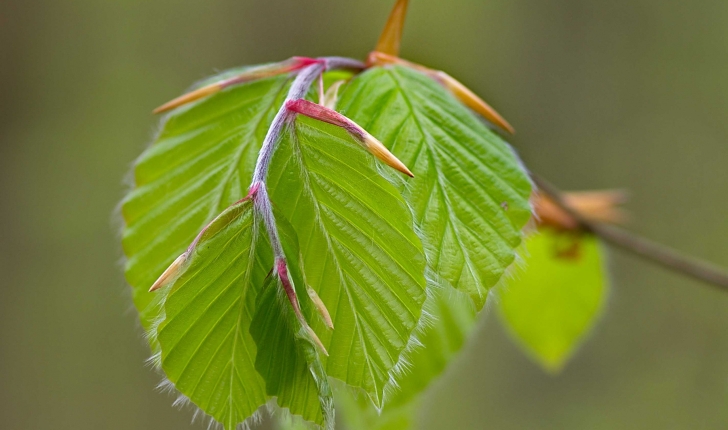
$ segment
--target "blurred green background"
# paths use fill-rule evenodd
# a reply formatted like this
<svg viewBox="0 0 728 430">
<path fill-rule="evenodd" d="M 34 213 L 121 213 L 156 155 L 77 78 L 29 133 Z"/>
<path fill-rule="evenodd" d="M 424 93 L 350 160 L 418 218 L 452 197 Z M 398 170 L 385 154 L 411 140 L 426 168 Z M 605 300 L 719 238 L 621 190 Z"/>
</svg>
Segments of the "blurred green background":
<svg viewBox="0 0 728 430">
<path fill-rule="evenodd" d="M 134 158 L 144 149 L 157 124 L 150 109 L 175 96 L 195 80 L 227 67 L 279 60 L 295 55 L 343 55 L 363 58 L 373 46 L 393 1 L 311 0 L 213 0 L 178 2 L 155 0 L 1 0 L 0 5 L 0 429 L 202 429 L 202 423 L 190 424 L 191 413 L 173 410 L 170 397 L 154 390 L 160 377 L 144 363 L 149 354 L 122 275 L 116 206 L 126 190 L 123 180 Z M 489 100 L 519 131 L 513 142 L 528 166 L 566 189 L 621 187 L 630 190 L 634 231 L 728 267 L 728 3 L 724 0 L 413 0 L 402 52 L 406 58 L 449 71 Z M 613 288 L 605 317 L 560 377 L 546 375 L 511 344 L 492 312 L 484 317 L 470 346 L 427 397 L 420 421 L 425 429 L 728 429 L 728 295 L 615 252 L 611 253 Z"/>
</svg>

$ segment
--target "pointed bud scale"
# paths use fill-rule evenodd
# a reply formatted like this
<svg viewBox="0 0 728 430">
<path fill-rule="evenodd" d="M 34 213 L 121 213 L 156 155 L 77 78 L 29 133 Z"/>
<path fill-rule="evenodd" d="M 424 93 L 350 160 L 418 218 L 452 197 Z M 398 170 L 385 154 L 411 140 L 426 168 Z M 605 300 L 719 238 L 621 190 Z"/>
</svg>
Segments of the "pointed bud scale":
<svg viewBox="0 0 728 430">
<path fill-rule="evenodd" d="M 300 307 L 295 289 L 289 278 L 286 261 L 279 258 L 276 261 L 276 272 L 284 288 L 285 292 L 297 318 L 304 326 L 308 326 L 300 309 Z"/>
<path fill-rule="evenodd" d="M 324 355 L 328 357 L 329 356 L 328 352 L 320 339 L 316 334 L 312 328 L 306 324 L 305 328 L 308 334 L 316 345 L 321 351 Z"/>
<path fill-rule="evenodd" d="M 624 192 L 616 190 L 608 190 L 604 191 L 597 191 L 564 193 L 563 197 L 565 202 L 572 208 L 591 221 L 617 224 L 624 223 L 628 218 L 627 214 L 618 206 L 626 201 L 626 196 Z M 532 199 L 539 225 L 552 227 L 561 230 L 579 230 L 579 223 L 549 198 L 537 193 Z"/>
<path fill-rule="evenodd" d="M 404 24 L 408 7 L 409 0 L 397 0 L 397 1 L 391 12 L 379 39 L 375 50 L 381 52 L 391 55 L 398 56 L 400 51 L 400 47 Z"/>
<path fill-rule="evenodd" d="M 328 357 L 328 352 L 321 341 L 316 334 L 311 328 L 305 319 L 301 311 L 296 292 L 294 287 L 290 280 L 287 267 L 287 263 L 284 259 L 278 258 L 276 260 L 276 271 L 297 319 L 304 328 L 311 339 L 321 350 Z"/>
<path fill-rule="evenodd" d="M 348 81 L 344 80 L 340 80 L 335 82 L 326 90 L 322 105 L 330 109 L 335 110 L 338 100 L 338 95 L 340 88 Z"/>
<path fill-rule="evenodd" d="M 515 133 L 514 128 L 493 108 L 464 85 L 446 73 L 441 71 L 434 74 L 433 78 L 439 82 L 456 97 L 472 110 L 478 113 L 492 123 L 511 134 Z"/>
<path fill-rule="evenodd" d="M 410 177 L 414 177 L 414 174 L 409 170 L 407 166 L 396 157 L 377 139 L 364 130 L 363 135 L 363 142 L 366 148 L 376 157 L 391 167 L 405 174 Z"/>
<path fill-rule="evenodd" d="M 180 274 L 183 267 L 186 262 L 188 254 L 189 253 L 185 252 L 178 257 L 162 274 L 154 283 L 148 292 L 152 292 L 171 284 L 171 283 L 175 281 Z"/>
<path fill-rule="evenodd" d="M 468 107 L 482 116 L 492 123 L 511 134 L 515 133 L 514 129 L 499 113 L 467 87 L 446 73 L 441 71 L 434 70 L 418 64 L 390 55 L 380 52 L 371 52 L 367 60 L 368 66 L 400 65 L 417 70 L 429 76 L 443 86 Z"/>
<path fill-rule="evenodd" d="M 325 324 L 330 330 L 334 330 L 334 325 L 328 310 L 323 302 L 318 295 L 315 290 L 307 286 L 307 292 L 309 297 L 314 304 L 318 312 L 321 316 Z"/>
<path fill-rule="evenodd" d="M 305 57 L 294 57 L 285 61 L 253 68 L 247 70 L 236 76 L 217 82 L 207 85 L 183 95 L 157 108 L 152 112 L 156 114 L 168 111 L 181 106 L 218 92 L 230 86 L 251 81 L 279 75 L 296 71 L 313 64 L 321 62 L 321 60 Z"/>
<path fill-rule="evenodd" d="M 414 176 L 411 171 L 380 142 L 363 129 L 363 128 L 346 117 L 335 111 L 326 107 L 303 99 L 286 101 L 286 108 L 290 111 L 299 114 L 343 128 L 375 156 L 389 166 L 413 178 Z"/>
<path fill-rule="evenodd" d="M 366 63 L 368 67 L 376 66 L 399 65 L 414 69 L 431 76 L 432 74 L 436 73 L 436 71 L 425 66 L 400 58 L 396 56 L 377 51 L 373 51 L 368 56 Z"/>
</svg>

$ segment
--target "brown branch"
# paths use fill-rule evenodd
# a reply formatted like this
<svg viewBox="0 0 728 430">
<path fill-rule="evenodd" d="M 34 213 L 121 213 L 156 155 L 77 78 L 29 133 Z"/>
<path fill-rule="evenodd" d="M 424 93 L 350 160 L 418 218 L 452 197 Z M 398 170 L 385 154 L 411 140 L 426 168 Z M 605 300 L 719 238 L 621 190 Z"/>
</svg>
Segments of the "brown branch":
<svg viewBox="0 0 728 430">
<path fill-rule="evenodd" d="M 566 203 L 561 192 L 549 182 L 535 174 L 531 174 L 531 178 L 541 193 L 545 194 L 557 205 L 577 221 L 582 228 L 600 237 L 605 241 L 637 256 L 673 271 L 699 280 L 724 290 L 728 291 L 728 274 L 725 270 L 703 261 L 682 254 L 674 250 L 619 228 L 592 221 Z"/>
</svg>

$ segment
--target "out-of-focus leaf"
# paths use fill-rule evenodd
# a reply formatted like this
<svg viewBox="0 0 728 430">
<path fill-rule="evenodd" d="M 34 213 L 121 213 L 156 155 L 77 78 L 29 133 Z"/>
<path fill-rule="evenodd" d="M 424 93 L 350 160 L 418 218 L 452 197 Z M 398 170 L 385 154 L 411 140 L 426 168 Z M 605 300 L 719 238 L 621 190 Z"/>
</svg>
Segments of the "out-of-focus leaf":
<svg viewBox="0 0 728 430">
<path fill-rule="evenodd" d="M 321 319 L 311 322 L 331 355 L 325 360 L 327 373 L 367 392 L 376 403 L 380 405 L 385 384 L 406 345 L 418 321 L 425 298 L 425 260 L 420 241 L 414 231 L 412 216 L 399 192 L 377 172 L 374 158 L 340 128 L 306 118 L 299 117 L 278 146 L 268 177 L 271 198 L 278 209 L 291 223 L 299 238 L 306 281 L 318 294 L 333 319 L 334 330 L 326 330 Z"/>
<path fill-rule="evenodd" d="M 484 305 L 489 288 L 498 282 L 505 270 L 514 260 L 514 251 L 521 241 L 521 230 L 532 214 L 528 200 L 532 189 L 527 175 L 511 148 L 435 81 L 419 72 L 400 66 L 374 67 L 354 78 L 342 94 L 338 107 L 341 112 L 354 120 L 383 142 L 415 175 L 414 179 L 400 184 L 400 189 L 411 207 L 422 239 L 430 269 L 457 289 L 470 295 L 479 310 Z"/>
<path fill-rule="evenodd" d="M 524 258 L 523 266 L 498 291 L 501 320 L 517 343 L 523 347 L 527 353 L 548 371 L 555 372 L 560 370 L 594 325 L 606 301 L 608 285 L 604 268 L 603 251 L 597 238 L 585 235 L 579 236 L 555 233 L 547 229 L 528 238 L 524 244 L 522 251 Z"/>
<path fill-rule="evenodd" d="M 387 398 L 385 412 L 392 408 L 398 408 L 416 399 L 429 385 L 432 381 L 441 375 L 463 347 L 475 324 L 477 313 L 474 304 L 468 295 L 449 286 L 442 286 L 438 284 L 428 284 L 428 297 L 425 303 L 424 312 L 427 316 L 420 321 L 412 341 L 412 348 L 403 359 L 406 364 L 402 370 L 397 374 L 388 390 L 390 394 Z"/>
<path fill-rule="evenodd" d="M 336 407 L 339 414 L 339 420 L 345 430 L 404 430 L 412 428 L 415 424 L 415 413 L 420 404 L 419 399 L 400 405 L 391 405 L 387 403 L 386 408 L 381 412 L 376 409 L 368 399 L 359 392 L 349 387 L 338 385 L 335 388 Z"/>
</svg>

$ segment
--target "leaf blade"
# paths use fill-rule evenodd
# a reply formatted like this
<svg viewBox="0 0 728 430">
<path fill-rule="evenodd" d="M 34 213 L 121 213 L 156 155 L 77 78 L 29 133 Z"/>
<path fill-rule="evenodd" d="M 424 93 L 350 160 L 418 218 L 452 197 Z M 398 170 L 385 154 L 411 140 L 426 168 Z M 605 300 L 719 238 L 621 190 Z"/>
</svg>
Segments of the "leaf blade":
<svg viewBox="0 0 728 430">
<path fill-rule="evenodd" d="M 528 200 L 531 190 L 530 181 L 512 150 L 439 85 L 423 74 L 400 66 L 375 67 L 353 79 L 342 95 L 339 104 L 341 111 L 375 135 L 404 163 L 415 173 L 414 180 L 398 187 L 413 210 L 430 268 L 456 288 L 469 294 L 480 309 L 484 303 L 488 289 L 495 285 L 514 258 L 514 250 L 521 241 L 521 230 L 530 217 L 531 209 Z"/>
<path fill-rule="evenodd" d="M 501 321 L 516 342 L 526 353 L 546 370 L 553 373 L 560 371 L 584 339 L 598 319 L 605 302 L 608 290 L 601 246 L 596 237 L 578 237 L 562 236 L 549 230 L 545 230 L 529 238 L 524 244 L 525 266 L 516 273 L 514 279 L 505 284 L 498 292 Z M 558 255 L 564 240 L 574 255 Z"/>
<path fill-rule="evenodd" d="M 135 187 L 122 201 L 122 212 L 125 222 L 122 243 L 127 260 L 125 266 L 126 277 L 133 290 L 133 296 L 143 327 L 148 328 L 155 316 L 155 310 L 150 306 L 153 296 L 147 292 L 153 281 L 189 244 L 201 229 L 223 210 L 246 194 L 257 154 L 268 127 L 281 102 L 289 83 L 289 77 L 282 76 L 247 83 L 228 89 L 191 105 L 175 110 L 166 117 L 161 132 L 152 144 L 135 163 L 134 172 Z"/>
<path fill-rule="evenodd" d="M 272 397 L 277 397 L 278 404 L 309 421 L 324 425 L 333 425 L 333 399 L 327 379 L 310 333 L 296 317 L 284 291 L 278 274 L 273 271 L 273 253 L 251 201 L 247 199 L 228 209 L 211 223 L 195 242 L 179 277 L 170 287 L 161 290 L 163 315 L 162 321 L 151 330 L 160 351 L 160 365 L 174 387 L 227 429 L 232 429 L 249 418 Z M 295 236 L 288 232 L 280 237 L 295 266 L 291 270 L 295 285 L 303 285 L 297 263 L 299 257 Z M 312 305 L 305 300 L 303 308 L 310 316 Z"/>
<path fill-rule="evenodd" d="M 419 318 L 424 297 L 424 259 L 418 239 L 413 230 L 410 213 L 396 189 L 378 174 L 370 157 L 342 129 L 299 117 L 287 138 L 283 139 L 274 157 L 269 177 L 272 200 L 291 222 L 300 238 L 306 280 L 325 304 L 336 328 L 331 332 L 326 331 L 324 321 L 318 320 L 313 324 L 331 355 L 325 360 L 328 374 L 365 390 L 380 405 L 385 383 Z"/>
</svg>

